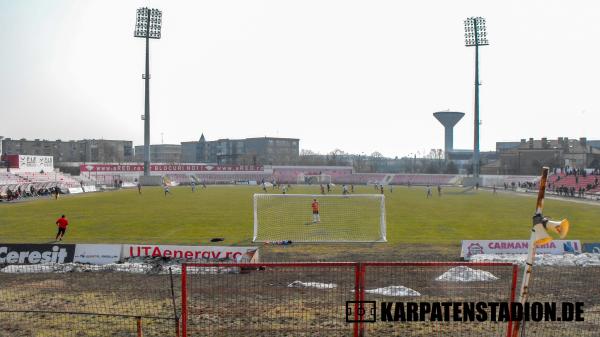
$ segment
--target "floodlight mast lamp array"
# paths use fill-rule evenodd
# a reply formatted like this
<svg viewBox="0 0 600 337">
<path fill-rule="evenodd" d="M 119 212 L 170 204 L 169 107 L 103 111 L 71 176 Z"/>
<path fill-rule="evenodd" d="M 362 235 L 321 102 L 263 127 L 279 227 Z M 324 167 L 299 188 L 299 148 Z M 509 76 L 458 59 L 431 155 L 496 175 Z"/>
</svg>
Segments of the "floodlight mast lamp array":
<svg viewBox="0 0 600 337">
<path fill-rule="evenodd" d="M 464 20 L 465 30 L 465 46 L 470 47 L 475 47 L 475 91 L 474 114 L 474 140 L 473 163 L 473 175 L 476 180 L 479 181 L 480 168 L 479 161 L 480 163 L 479 131 L 480 122 L 479 113 L 479 55 L 479 46 L 484 46 L 489 45 L 487 38 L 485 19 L 481 17 L 472 17 Z"/>
<path fill-rule="evenodd" d="M 144 123 L 144 176 L 150 176 L 150 108 L 149 85 L 150 76 L 149 71 L 149 39 L 161 39 L 162 12 L 160 10 L 145 8 L 146 7 L 137 9 L 136 27 L 135 28 L 134 37 L 142 38 L 146 39 L 145 67 L 145 73 L 142 77 L 145 81 L 145 112 L 143 117 Z"/>
</svg>

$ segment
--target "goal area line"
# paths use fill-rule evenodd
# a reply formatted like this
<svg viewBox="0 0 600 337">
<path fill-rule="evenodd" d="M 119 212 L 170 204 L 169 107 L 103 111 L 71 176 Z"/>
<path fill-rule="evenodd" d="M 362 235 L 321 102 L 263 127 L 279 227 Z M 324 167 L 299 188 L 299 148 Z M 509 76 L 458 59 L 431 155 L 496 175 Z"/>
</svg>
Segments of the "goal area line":
<svg viewBox="0 0 600 337">
<path fill-rule="evenodd" d="M 253 210 L 254 230 L 251 242 L 267 242 L 288 241 L 300 243 L 376 243 L 387 242 L 385 207 L 385 196 L 381 194 L 328 194 L 324 195 L 316 194 L 272 194 L 258 193 L 253 195 Z"/>
</svg>

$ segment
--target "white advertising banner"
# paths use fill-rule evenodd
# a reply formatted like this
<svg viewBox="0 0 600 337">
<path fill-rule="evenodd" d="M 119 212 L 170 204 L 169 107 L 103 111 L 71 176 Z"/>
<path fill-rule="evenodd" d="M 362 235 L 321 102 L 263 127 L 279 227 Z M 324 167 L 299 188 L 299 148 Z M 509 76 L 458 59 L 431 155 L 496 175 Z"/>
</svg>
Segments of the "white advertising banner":
<svg viewBox="0 0 600 337">
<path fill-rule="evenodd" d="M 18 171 L 23 172 L 39 172 L 43 171 L 47 173 L 54 171 L 53 162 L 53 156 L 45 156 L 23 155 L 19 155 L 18 158 L 19 163 L 18 166 Z"/>
<path fill-rule="evenodd" d="M 157 257 L 172 258 L 192 260 L 209 259 L 209 260 L 228 259 L 234 260 L 238 262 L 251 262 L 258 261 L 258 247 L 252 247 L 216 246 L 190 246 L 168 245 L 134 245 L 124 244 L 122 247 L 122 258 L 143 257 Z"/>
<path fill-rule="evenodd" d="M 69 194 L 76 194 L 83 193 L 83 189 L 80 187 L 76 187 L 74 188 L 68 188 Z"/>
<path fill-rule="evenodd" d="M 91 192 L 96 192 L 97 190 L 95 186 L 91 185 L 85 185 L 87 186 L 80 187 L 68 188 L 69 193 L 72 194 L 84 193 Z"/>
<path fill-rule="evenodd" d="M 529 245 L 529 240 L 462 240 L 461 254 L 460 256 L 465 259 L 469 259 L 472 255 L 481 254 L 527 254 Z M 537 248 L 537 254 L 553 254 L 576 253 L 581 253 L 581 244 L 579 240 L 554 240 L 543 246 Z"/>
<path fill-rule="evenodd" d="M 118 262 L 121 257 L 122 245 L 118 244 L 76 244 L 75 249 L 74 262 L 79 263 L 86 263 L 100 265 L 114 263 Z"/>
</svg>

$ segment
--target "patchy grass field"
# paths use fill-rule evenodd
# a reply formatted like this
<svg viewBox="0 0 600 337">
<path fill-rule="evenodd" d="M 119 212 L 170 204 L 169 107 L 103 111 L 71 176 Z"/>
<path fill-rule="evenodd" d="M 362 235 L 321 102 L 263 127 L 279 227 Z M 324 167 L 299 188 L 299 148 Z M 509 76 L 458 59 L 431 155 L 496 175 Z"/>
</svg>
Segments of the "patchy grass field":
<svg viewBox="0 0 600 337">
<path fill-rule="evenodd" d="M 68 217 L 70 224 L 64 242 L 111 243 L 163 243 L 208 244 L 211 238 L 223 236 L 226 245 L 250 245 L 253 232 L 252 194 L 262 192 L 257 186 L 210 186 L 192 193 L 190 187 L 177 187 L 172 189 L 172 195 L 164 196 L 161 188 L 144 188 L 141 196 L 134 189 L 62 197 L 56 200 L 50 198 L 18 203 L 0 204 L 0 236 L 2 242 L 50 242 L 55 234 L 55 221 L 63 212 Z M 426 199 L 425 189 L 421 187 L 394 187 L 393 194 L 386 188 L 387 244 L 369 244 L 370 249 L 384 251 L 406 245 L 431 245 L 439 248 L 455 246 L 463 239 L 515 239 L 528 237 L 528 230 L 535 203 L 534 195 L 526 196 L 503 193 L 493 194 L 488 191 L 462 193 L 460 189 L 445 188 L 440 198 L 435 191 L 433 198 Z M 600 240 L 600 206 L 553 200 L 546 200 L 545 213 L 556 218 L 568 217 L 572 224 L 572 230 L 568 237 L 586 242 Z M 289 193 L 318 193 L 318 186 L 293 186 Z M 355 188 L 355 193 L 377 193 L 371 186 L 361 186 Z M 304 248 L 327 251 L 325 245 L 310 245 Z M 341 188 L 337 187 L 332 193 L 341 193 Z M 276 189 L 269 193 L 280 193 Z"/>
<path fill-rule="evenodd" d="M 0 242 L 50 242 L 55 234 L 54 222 L 63 212 L 72 221 L 64 242 L 209 244 L 210 237 L 225 237 L 225 245 L 252 245 L 252 194 L 262 192 L 255 186 L 210 186 L 193 193 L 186 187 L 173 188 L 172 195 L 165 196 L 160 188 L 146 188 L 140 196 L 136 190 L 124 190 L 0 205 Z M 181 279 L 175 274 L 173 294 L 168 276 L 107 272 L 89 273 L 29 274 L 0 274 L 0 324 L 0 336 L 133 336 L 136 330 L 136 316 L 143 316 L 144 336 L 175 336 L 175 323 L 171 318 L 181 302 Z M 461 189 L 444 189 L 444 196 L 427 199 L 423 187 L 395 187 L 393 193 L 386 189 L 387 243 L 347 244 L 296 244 L 289 246 L 264 246 L 260 253 L 262 261 L 316 261 L 403 260 L 434 261 L 458 259 L 458 245 L 462 239 L 504 239 L 527 238 L 535 197 L 508 193 L 493 194 L 488 191 L 462 193 Z M 340 268 L 277 271 L 272 269 L 237 274 L 195 275 L 189 278 L 190 332 L 195 335 L 255 336 L 285 335 L 289 336 L 348 335 L 352 327 L 344 322 L 344 301 L 353 299 L 354 271 Z M 530 323 L 528 336 L 595 336 L 598 330 L 599 300 L 595 286 L 600 270 L 595 268 L 539 266 L 533 275 L 531 297 L 538 301 L 586 301 L 585 324 Z M 509 293 L 510 268 L 489 270 L 501 279 L 500 283 L 442 284 L 433 280 L 448 268 L 433 269 L 387 268 L 373 269 L 367 276 L 368 288 L 402 284 L 421 292 L 424 300 L 505 300 Z M 504 324 L 428 324 L 394 325 L 381 323 L 367 326 L 370 335 L 395 335 L 430 336 L 435 332 L 454 336 L 505 335 Z M 553 200 L 546 200 L 546 213 L 557 218 L 568 217 L 572 223 L 571 238 L 600 242 L 600 206 Z M 289 284 L 296 280 L 339 284 L 333 290 L 289 288 Z M 292 187 L 291 193 L 318 193 L 318 187 Z M 357 187 L 355 193 L 374 193 L 373 187 Z M 382 301 L 390 298 L 370 295 L 368 299 Z"/>
</svg>

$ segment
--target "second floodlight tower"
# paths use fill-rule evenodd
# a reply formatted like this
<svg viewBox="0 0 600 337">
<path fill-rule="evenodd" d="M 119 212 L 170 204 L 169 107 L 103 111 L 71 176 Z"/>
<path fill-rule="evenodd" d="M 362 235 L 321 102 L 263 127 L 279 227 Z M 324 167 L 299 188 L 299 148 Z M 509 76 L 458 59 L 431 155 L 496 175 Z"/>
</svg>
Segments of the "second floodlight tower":
<svg viewBox="0 0 600 337">
<path fill-rule="evenodd" d="M 134 37 L 142 38 L 146 39 L 145 67 L 145 73 L 142 77 L 145 81 L 145 111 L 142 117 L 144 121 L 144 176 L 150 176 L 150 108 L 149 85 L 150 76 L 149 69 L 149 39 L 161 39 L 162 12 L 157 9 L 143 8 L 137 9 L 137 16 Z"/>
<path fill-rule="evenodd" d="M 473 176 L 478 182 L 480 170 L 479 163 L 480 159 L 479 138 L 479 128 L 480 124 L 479 111 L 479 52 L 479 46 L 484 46 L 489 45 L 486 29 L 485 19 L 481 17 L 473 17 L 467 18 L 464 22 L 465 28 L 465 46 L 470 47 L 475 47 L 475 80 L 474 117 L 474 140 L 473 163 Z"/>
</svg>

